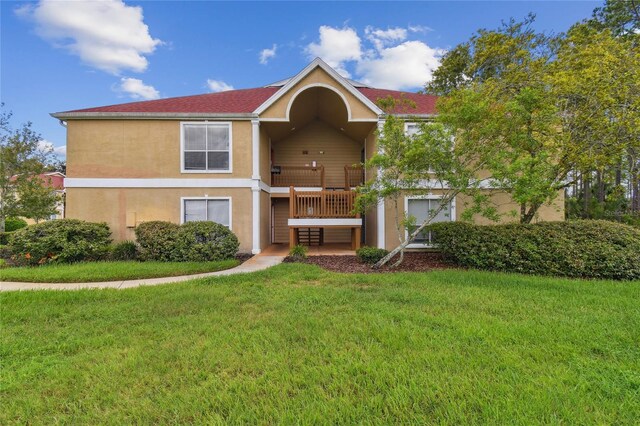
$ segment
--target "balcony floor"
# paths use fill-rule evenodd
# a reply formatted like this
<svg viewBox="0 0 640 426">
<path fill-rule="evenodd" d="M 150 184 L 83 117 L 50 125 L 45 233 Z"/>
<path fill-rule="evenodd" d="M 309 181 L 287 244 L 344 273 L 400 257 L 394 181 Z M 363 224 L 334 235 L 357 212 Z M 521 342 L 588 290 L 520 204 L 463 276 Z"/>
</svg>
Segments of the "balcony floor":
<svg viewBox="0 0 640 426">
<path fill-rule="evenodd" d="M 355 251 L 351 249 L 351 243 L 329 243 L 319 246 L 308 246 L 308 256 L 329 255 L 355 255 Z M 260 254 L 267 255 L 286 256 L 289 252 L 289 244 L 272 244 L 263 250 Z"/>
</svg>

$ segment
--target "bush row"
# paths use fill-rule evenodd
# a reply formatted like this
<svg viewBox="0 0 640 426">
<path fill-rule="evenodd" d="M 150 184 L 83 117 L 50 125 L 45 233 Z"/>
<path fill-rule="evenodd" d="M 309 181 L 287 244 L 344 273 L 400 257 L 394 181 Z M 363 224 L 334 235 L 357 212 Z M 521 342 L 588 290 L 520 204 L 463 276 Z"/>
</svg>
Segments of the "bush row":
<svg viewBox="0 0 640 426">
<path fill-rule="evenodd" d="M 514 224 L 482 226 L 459 222 L 438 223 L 431 225 L 436 245 L 449 260 L 460 266 L 487 270 L 572 277 L 628 280 L 640 278 L 640 230 L 627 225 L 606 221 L 586 221 L 548 222 L 527 225 Z"/>
<path fill-rule="evenodd" d="M 139 242 L 127 241 L 111 244 L 110 231 L 107 223 L 94 223 L 71 219 L 61 219 L 33 225 L 11 232 L 6 242 L 10 245 L 0 244 L 0 253 L 4 259 L 11 258 L 13 262 L 19 265 L 39 265 L 47 263 L 70 263 L 82 261 L 113 260 L 207 261 L 229 259 L 237 255 L 239 244 L 237 238 L 228 228 L 214 222 L 190 222 L 181 226 L 167 222 L 148 222 L 140 225 L 135 231 Z"/>
<path fill-rule="evenodd" d="M 34 265 L 52 262 L 68 263 L 103 259 L 109 252 L 110 237 L 111 231 L 106 223 L 94 223 L 73 219 L 64 219 L 43 222 L 14 231 L 9 242 L 17 264 Z"/>
<path fill-rule="evenodd" d="M 182 225 L 177 225 L 169 222 L 157 221 L 153 221 L 140 224 L 135 231 L 137 240 L 140 247 L 140 255 L 143 260 L 178 261 L 213 261 L 233 258 L 237 254 L 239 247 L 239 241 L 233 232 L 223 225 L 213 222 L 188 222 Z"/>
</svg>

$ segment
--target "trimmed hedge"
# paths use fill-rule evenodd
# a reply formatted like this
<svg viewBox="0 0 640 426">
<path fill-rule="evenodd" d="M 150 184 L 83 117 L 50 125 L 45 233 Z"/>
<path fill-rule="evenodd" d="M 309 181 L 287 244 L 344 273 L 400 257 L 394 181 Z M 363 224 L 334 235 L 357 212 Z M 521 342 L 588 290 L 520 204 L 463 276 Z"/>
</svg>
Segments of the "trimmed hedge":
<svg viewBox="0 0 640 426">
<path fill-rule="evenodd" d="M 108 254 L 111 234 L 107 223 L 94 223 L 73 219 L 61 219 L 39 223 L 14 231 L 11 241 L 11 247 L 16 264 L 37 265 L 52 262 L 69 263 L 83 261 L 100 260 Z"/>
<path fill-rule="evenodd" d="M 640 279 L 640 230 L 626 225 L 608 221 L 585 221 L 549 222 L 534 224 L 514 224 L 482 226 L 459 222 L 449 222 L 433 224 L 430 228 L 434 234 L 434 242 L 447 259 L 460 266 L 486 270 L 571 277 L 625 280 Z"/>
<path fill-rule="evenodd" d="M 198 221 L 194 222 L 188 222 L 181 225 L 177 235 L 174 252 L 175 260 L 180 261 L 215 261 L 229 259 L 233 258 L 237 254 L 239 247 L 239 241 L 233 232 L 223 225 L 209 221 Z"/>
<path fill-rule="evenodd" d="M 24 219 L 12 217 L 10 217 L 5 219 L 5 232 L 10 232 L 15 231 L 19 229 L 25 228 L 28 224 L 27 223 Z"/>
<path fill-rule="evenodd" d="M 137 244 L 133 241 L 122 241 L 113 245 L 110 250 L 110 259 L 117 261 L 130 261 L 138 259 L 138 249 Z"/>
<path fill-rule="evenodd" d="M 239 243 L 234 233 L 226 227 L 218 223 L 206 221 L 198 222 L 188 222 L 182 225 L 160 221 L 145 222 L 137 227 L 135 231 L 140 250 L 140 257 L 144 260 L 171 261 L 213 261 L 233 258 L 238 253 Z"/>
<path fill-rule="evenodd" d="M 137 241 L 140 247 L 140 258 L 143 260 L 174 261 L 174 249 L 178 231 L 180 226 L 171 222 L 159 221 L 152 221 L 142 223 L 135 228 L 135 233 Z"/>
<path fill-rule="evenodd" d="M 370 264 L 375 264 L 389 253 L 387 250 L 381 248 L 371 247 L 363 247 L 355 251 L 356 255 L 360 262 Z"/>
</svg>

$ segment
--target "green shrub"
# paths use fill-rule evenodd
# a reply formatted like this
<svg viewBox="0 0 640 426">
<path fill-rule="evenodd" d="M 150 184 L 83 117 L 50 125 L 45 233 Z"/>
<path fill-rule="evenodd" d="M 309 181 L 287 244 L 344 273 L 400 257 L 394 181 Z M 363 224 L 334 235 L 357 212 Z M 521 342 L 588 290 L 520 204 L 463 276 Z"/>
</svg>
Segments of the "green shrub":
<svg viewBox="0 0 640 426">
<path fill-rule="evenodd" d="M 366 247 L 366 246 L 356 250 L 356 255 L 361 263 L 374 264 L 376 263 L 389 253 L 387 250 L 379 248 L 373 247 Z"/>
<path fill-rule="evenodd" d="M 98 260 L 104 258 L 108 253 L 110 241 L 110 231 L 107 223 L 94 223 L 73 219 L 63 219 L 43 222 L 15 231 L 11 242 L 13 254 L 17 263 L 31 265 L 53 262 L 69 263 L 90 260 Z"/>
<path fill-rule="evenodd" d="M 10 240 L 15 231 L 11 232 L 0 232 L 0 245 L 8 245 L 10 242 Z"/>
<path fill-rule="evenodd" d="M 231 259 L 237 254 L 239 247 L 239 243 L 235 234 L 230 230 L 221 224 L 209 221 L 198 221 L 194 222 L 187 222 L 180 226 L 176 237 L 174 252 L 174 260 L 181 261 L 213 261 Z"/>
<path fill-rule="evenodd" d="M 439 223 L 429 226 L 433 232 L 435 244 L 449 260 L 460 266 L 487 270 L 572 277 L 608 279 L 640 279 L 640 230 L 626 225 L 607 221 L 584 221 L 552 222 L 525 225 L 517 224 L 482 226 L 458 222 Z"/>
<path fill-rule="evenodd" d="M 110 259 L 117 261 L 125 261 L 136 260 L 138 257 L 138 248 L 137 244 L 133 241 L 122 241 L 113 245 L 111 248 Z"/>
<path fill-rule="evenodd" d="M 5 259 L 1 258 L 0 259 L 0 269 L 1 269 L 5 268 L 9 266 L 6 261 Z"/>
<path fill-rule="evenodd" d="M 27 226 L 27 222 L 23 219 L 19 218 L 10 217 L 5 219 L 5 232 L 10 232 L 23 228 Z"/>
<path fill-rule="evenodd" d="M 140 259 L 145 260 L 170 261 L 174 260 L 174 253 L 177 236 L 180 226 L 171 222 L 159 221 L 152 221 L 142 223 L 135 228 L 135 233 L 137 241 L 140 247 Z"/>
<path fill-rule="evenodd" d="M 0 259 L 4 259 L 6 260 L 11 258 L 12 254 L 12 250 L 10 246 L 0 244 Z"/>
<path fill-rule="evenodd" d="M 289 256 L 295 260 L 303 260 L 307 258 L 308 249 L 306 246 L 298 244 L 299 245 L 296 245 L 290 249 Z"/>
</svg>

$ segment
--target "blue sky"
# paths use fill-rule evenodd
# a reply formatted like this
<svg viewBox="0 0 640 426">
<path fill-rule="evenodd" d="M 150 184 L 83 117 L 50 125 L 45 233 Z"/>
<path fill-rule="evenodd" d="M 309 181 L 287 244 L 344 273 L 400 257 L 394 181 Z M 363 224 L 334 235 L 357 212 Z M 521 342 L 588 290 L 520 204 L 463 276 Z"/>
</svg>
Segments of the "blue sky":
<svg viewBox="0 0 640 426">
<path fill-rule="evenodd" d="M 152 1 L 142 2 L 108 0 L 103 2 L 1 2 L 1 58 L 0 93 L 6 109 L 14 111 L 14 127 L 25 121 L 32 121 L 36 130 L 63 155 L 66 134 L 64 128 L 48 113 L 59 111 L 148 99 L 196 94 L 235 88 L 257 87 L 297 74 L 314 56 L 320 56 L 342 73 L 372 86 L 416 91 L 428 80 L 442 53 L 469 38 L 478 28 L 495 28 L 511 17 L 521 19 L 530 12 L 536 13 L 536 29 L 557 33 L 567 30 L 573 23 L 588 17 L 601 2 L 580 1 L 442 2 L 187 2 Z"/>
</svg>

